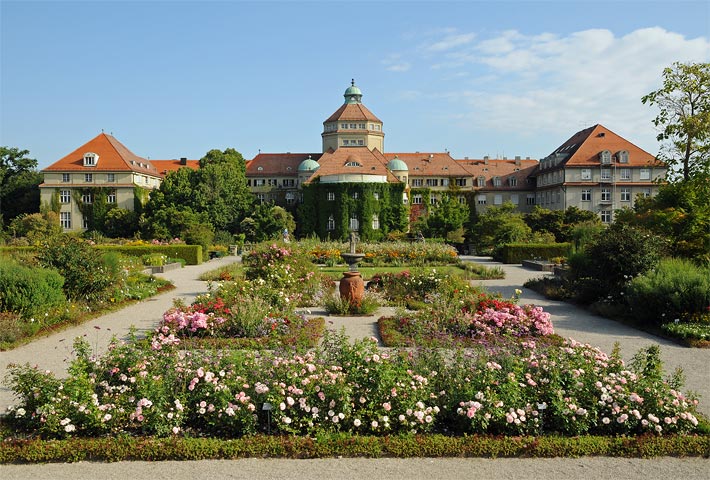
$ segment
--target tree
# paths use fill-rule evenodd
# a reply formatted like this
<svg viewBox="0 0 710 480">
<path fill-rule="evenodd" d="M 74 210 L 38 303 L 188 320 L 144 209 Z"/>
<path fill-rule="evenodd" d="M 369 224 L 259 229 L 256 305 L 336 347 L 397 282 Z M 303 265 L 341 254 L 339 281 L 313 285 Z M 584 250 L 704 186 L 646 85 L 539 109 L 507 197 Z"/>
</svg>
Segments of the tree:
<svg viewBox="0 0 710 480">
<path fill-rule="evenodd" d="M 240 225 L 240 229 L 245 235 L 247 241 L 257 242 L 267 240 L 281 239 L 285 228 L 292 234 L 295 228 L 295 222 L 292 215 L 283 208 L 269 203 L 265 203 L 257 206 L 254 210 L 253 214 L 243 220 Z"/>
<path fill-rule="evenodd" d="M 690 64 L 675 62 L 672 66 L 663 70 L 663 87 L 642 97 L 643 104 L 656 105 L 660 108 L 660 112 L 653 122 L 655 126 L 662 128 L 656 139 L 662 143 L 658 158 L 672 167 L 681 167 L 681 180 L 688 181 L 694 174 L 710 171 L 710 63 Z M 671 180 L 674 176 L 672 168 L 669 172 Z"/>
<path fill-rule="evenodd" d="M 478 252 L 480 253 L 488 251 L 499 245 L 509 243 L 524 242 L 530 240 L 532 236 L 532 232 L 530 228 L 525 222 L 521 213 L 517 212 L 517 206 L 507 201 L 504 205 L 491 207 L 485 212 L 478 216 L 477 221 L 472 230 L 472 238 Z"/>
<path fill-rule="evenodd" d="M 3 204 L 9 203 L 10 198 L 15 204 L 14 196 L 18 195 L 18 186 L 22 189 L 31 188 L 30 184 L 37 180 L 36 174 L 37 160 L 27 157 L 29 151 L 4 146 L 0 148 L 0 225 L 4 223 L 4 219 L 8 221 L 21 213 L 31 213 L 39 210 L 39 200 L 35 208 L 25 212 L 14 209 L 11 217 L 3 208 Z"/>
<path fill-rule="evenodd" d="M 463 242 L 463 227 L 469 216 L 469 209 L 467 204 L 463 204 L 458 201 L 457 197 L 447 194 L 442 194 L 438 204 L 428 218 L 427 222 L 428 234 L 432 237 L 441 237 L 451 241 Z"/>
</svg>

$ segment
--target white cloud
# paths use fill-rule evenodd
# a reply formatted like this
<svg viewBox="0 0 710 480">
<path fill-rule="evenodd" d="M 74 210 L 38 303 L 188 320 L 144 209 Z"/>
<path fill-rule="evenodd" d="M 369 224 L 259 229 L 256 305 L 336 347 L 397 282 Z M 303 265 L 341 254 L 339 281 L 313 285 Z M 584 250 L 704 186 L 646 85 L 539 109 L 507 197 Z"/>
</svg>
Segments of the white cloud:
<svg viewBox="0 0 710 480">
<path fill-rule="evenodd" d="M 387 57 L 380 62 L 385 65 L 385 69 L 389 71 L 398 72 L 405 72 L 411 69 L 411 63 L 407 61 L 402 60 L 401 55 L 397 54 L 392 54 Z"/>
<path fill-rule="evenodd" d="M 427 46 L 425 53 L 431 54 L 430 67 L 441 76 L 442 83 L 451 86 L 444 92 L 428 92 L 430 98 L 445 98 L 455 106 L 450 118 L 467 131 L 490 129 L 534 135 L 538 132 L 555 132 L 560 135 L 559 143 L 578 130 L 596 123 L 601 123 L 633 141 L 636 134 L 647 149 L 655 148 L 655 133 L 650 121 L 658 112 L 640 102 L 642 96 L 660 86 L 662 69 L 677 61 L 710 62 L 710 39 L 703 37 L 691 39 L 659 27 L 637 29 L 620 37 L 605 29 L 593 29 L 576 32 L 564 36 L 548 33 L 525 35 L 515 31 L 506 31 L 474 43 L 475 34 L 447 35 Z M 463 73 L 470 76 L 459 80 L 459 87 L 452 80 Z M 465 121 L 455 120 L 463 114 Z"/>
</svg>

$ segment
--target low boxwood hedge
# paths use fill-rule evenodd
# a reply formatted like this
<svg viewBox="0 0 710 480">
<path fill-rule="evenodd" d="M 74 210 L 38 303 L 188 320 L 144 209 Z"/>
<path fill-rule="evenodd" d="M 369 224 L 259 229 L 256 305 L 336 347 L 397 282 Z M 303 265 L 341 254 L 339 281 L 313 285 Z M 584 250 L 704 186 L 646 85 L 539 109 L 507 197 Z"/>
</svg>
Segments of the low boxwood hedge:
<svg viewBox="0 0 710 480">
<path fill-rule="evenodd" d="M 567 257 L 571 253 L 572 247 L 571 243 L 533 244 L 512 243 L 502 245 L 495 249 L 493 256 L 496 261 L 508 264 L 521 264 L 523 260 L 536 259 L 548 260 L 555 257 Z"/>
<path fill-rule="evenodd" d="M 150 254 L 163 254 L 170 258 L 181 258 L 185 260 L 188 265 L 197 265 L 202 263 L 203 259 L 203 255 L 202 246 L 198 245 L 190 245 L 177 244 L 173 245 L 160 245 L 138 246 L 99 245 L 95 247 L 105 251 L 114 251 L 125 255 L 139 257 Z"/>
</svg>

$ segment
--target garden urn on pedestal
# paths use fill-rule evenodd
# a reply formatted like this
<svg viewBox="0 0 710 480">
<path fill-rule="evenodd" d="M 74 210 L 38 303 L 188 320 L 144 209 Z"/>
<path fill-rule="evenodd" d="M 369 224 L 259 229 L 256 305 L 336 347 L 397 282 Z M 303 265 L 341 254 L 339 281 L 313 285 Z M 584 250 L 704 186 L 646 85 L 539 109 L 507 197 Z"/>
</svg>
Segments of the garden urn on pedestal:
<svg viewBox="0 0 710 480">
<path fill-rule="evenodd" d="M 355 232 L 351 232 L 350 245 L 350 252 L 341 253 L 342 257 L 349 266 L 349 271 L 343 273 L 343 277 L 340 282 L 339 289 L 341 299 L 348 301 L 350 305 L 356 306 L 360 306 L 364 293 L 364 282 L 359 271 L 357 269 L 357 264 L 365 255 L 361 253 L 355 253 L 355 247 L 357 240 L 357 236 Z"/>
</svg>

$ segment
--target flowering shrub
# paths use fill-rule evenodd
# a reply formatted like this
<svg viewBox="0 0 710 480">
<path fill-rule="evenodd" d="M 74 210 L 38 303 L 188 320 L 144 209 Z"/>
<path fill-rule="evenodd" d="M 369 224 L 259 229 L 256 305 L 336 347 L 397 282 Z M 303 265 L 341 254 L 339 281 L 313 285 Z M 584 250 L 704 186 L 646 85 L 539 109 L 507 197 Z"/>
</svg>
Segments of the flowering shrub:
<svg viewBox="0 0 710 480">
<path fill-rule="evenodd" d="M 367 286 L 368 290 L 379 292 L 388 300 L 399 304 L 415 301 L 424 301 L 427 295 L 431 295 L 443 288 L 448 289 L 457 287 L 465 288 L 467 284 L 462 280 L 443 274 L 433 269 L 431 271 L 423 273 L 407 270 L 397 273 L 374 274 Z"/>
<path fill-rule="evenodd" d="M 698 431 L 697 400 L 680 392 L 680 375 L 664 379 L 656 346 L 640 352 L 627 368 L 616 353 L 609 356 L 599 350 L 570 340 L 559 346 L 541 347 L 530 341 L 497 350 L 461 350 L 446 356 L 436 352 L 379 352 L 374 341 L 366 340 L 351 345 L 343 337 L 329 336 L 322 347 L 305 354 L 249 353 L 227 350 L 186 352 L 172 346 L 154 352 L 146 343 L 114 344 L 104 356 L 93 358 L 85 341 L 78 341 L 69 378 L 61 380 L 27 365 L 10 368 L 9 384 L 21 402 L 9 410 L 8 420 L 13 428 L 51 438 L 125 433 L 164 436 L 174 435 L 235 437 L 262 432 L 308 434 L 337 431 L 372 434 L 437 431 L 448 433 L 523 435 L 545 433 L 576 435 L 590 433 L 607 435 L 692 433 Z"/>
<path fill-rule="evenodd" d="M 380 242 L 376 243 L 361 243 L 357 245 L 357 251 L 365 254 L 361 264 L 378 266 L 389 265 L 401 265 L 420 266 L 443 265 L 458 263 L 458 255 L 456 249 L 444 243 L 426 242 L 411 243 L 407 242 Z M 307 254 L 312 262 L 329 265 L 345 263 L 340 254 L 350 250 L 349 244 L 345 242 L 315 242 L 301 241 L 293 249 L 299 249 L 303 254 Z"/>
</svg>

